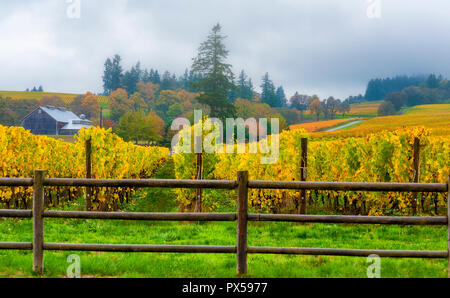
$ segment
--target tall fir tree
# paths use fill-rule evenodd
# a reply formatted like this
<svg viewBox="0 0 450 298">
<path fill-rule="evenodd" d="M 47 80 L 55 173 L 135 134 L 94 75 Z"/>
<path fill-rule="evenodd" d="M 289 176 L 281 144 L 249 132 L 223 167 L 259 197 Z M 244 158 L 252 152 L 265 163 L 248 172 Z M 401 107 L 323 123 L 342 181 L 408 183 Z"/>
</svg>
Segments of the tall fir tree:
<svg viewBox="0 0 450 298">
<path fill-rule="evenodd" d="M 278 103 L 278 107 L 283 107 L 287 106 L 287 101 L 284 90 L 282 86 L 279 86 L 276 91 L 276 94 Z"/>
<path fill-rule="evenodd" d="M 169 71 L 165 71 L 163 74 L 162 81 L 161 79 L 160 86 L 160 90 L 175 90 L 177 87 L 177 80 L 175 75 L 171 75 Z"/>
<path fill-rule="evenodd" d="M 253 93 L 254 93 L 253 89 L 253 85 L 251 79 L 247 76 L 243 70 L 242 70 L 239 76 L 237 86 L 239 97 L 244 99 L 251 100 L 253 99 Z"/>
<path fill-rule="evenodd" d="M 279 105 L 277 97 L 275 90 L 275 87 L 273 83 L 270 79 L 268 73 L 266 73 L 263 77 L 262 79 L 262 83 L 261 88 L 262 89 L 261 100 L 262 103 L 265 103 L 272 107 L 280 106 Z"/>
<path fill-rule="evenodd" d="M 132 94 L 137 91 L 137 86 L 136 88 L 137 83 L 141 80 L 142 76 L 142 71 L 140 67 L 140 62 L 139 62 L 134 66 L 132 67 L 130 71 L 126 71 L 122 77 L 121 84 L 126 90 L 127 90 L 128 94 Z"/>
<path fill-rule="evenodd" d="M 228 97 L 230 90 L 235 89 L 233 82 L 233 73 L 231 69 L 231 65 L 225 62 L 229 52 L 226 48 L 223 41 L 227 37 L 221 34 L 221 25 L 215 25 L 205 41 L 200 45 L 197 57 L 193 59 L 192 71 L 196 74 L 201 75 L 201 79 L 191 85 L 197 90 L 203 91 L 197 98 L 200 103 L 210 107 L 210 116 L 223 119 L 229 117 L 233 117 L 235 113 L 234 105 L 228 101 Z"/>
<path fill-rule="evenodd" d="M 180 80 L 181 84 L 180 84 L 182 89 L 187 90 L 189 90 L 190 86 L 189 85 L 189 70 L 186 68 L 184 73 Z"/>
<path fill-rule="evenodd" d="M 121 83 L 123 74 L 123 70 L 121 64 L 121 57 L 116 54 L 111 61 L 110 57 L 105 61 L 104 68 L 103 82 L 104 92 L 105 95 L 109 95 L 113 91 L 121 87 Z"/>
</svg>

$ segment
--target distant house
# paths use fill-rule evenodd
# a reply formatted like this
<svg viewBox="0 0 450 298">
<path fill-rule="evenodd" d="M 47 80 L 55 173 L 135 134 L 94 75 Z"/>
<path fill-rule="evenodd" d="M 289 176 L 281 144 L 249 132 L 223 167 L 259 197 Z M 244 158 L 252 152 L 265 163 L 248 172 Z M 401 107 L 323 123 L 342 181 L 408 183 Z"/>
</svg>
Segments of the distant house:
<svg viewBox="0 0 450 298">
<path fill-rule="evenodd" d="M 82 115 L 79 117 L 72 112 L 67 110 L 64 108 L 49 106 L 41 106 L 32 111 L 32 112 L 22 119 L 21 123 L 24 128 L 31 131 L 31 133 L 41 135 L 76 135 L 80 129 L 84 127 L 88 127 L 92 126 L 92 122 L 88 120 Z"/>
</svg>

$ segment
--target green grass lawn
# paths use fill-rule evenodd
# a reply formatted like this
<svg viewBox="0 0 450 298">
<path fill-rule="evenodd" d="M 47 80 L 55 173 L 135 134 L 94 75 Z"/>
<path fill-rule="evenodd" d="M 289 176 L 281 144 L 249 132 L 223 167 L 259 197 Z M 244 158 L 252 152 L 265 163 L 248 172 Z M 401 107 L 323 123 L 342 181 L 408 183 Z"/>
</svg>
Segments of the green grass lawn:
<svg viewBox="0 0 450 298">
<path fill-rule="evenodd" d="M 321 247 L 336 248 L 430 250 L 447 250 L 447 227 L 391 226 L 363 225 L 266 223 L 253 222 L 249 226 L 249 245 L 254 246 Z M 219 245 L 236 245 L 236 222 L 196 223 L 124 221 L 103 220 L 53 219 L 47 218 L 45 222 L 45 242 L 85 243 Z M 68 266 L 67 257 L 74 253 L 81 257 L 81 273 L 83 277 L 236 277 L 236 256 L 232 254 L 144 253 L 76 252 L 59 252 L 45 251 L 44 257 L 45 277 L 64 277 Z M 367 259 L 362 257 L 301 256 L 287 255 L 249 255 L 248 264 L 248 277 L 366 277 Z M 447 277 L 447 259 L 396 259 L 382 258 L 381 263 L 381 277 Z M 28 251 L 11 251 L 1 250 L 0 255 L 0 277 L 25 277 L 32 276 L 32 253 Z M 0 223 L 0 241 L 32 241 L 32 220 L 2 219 Z"/>
</svg>

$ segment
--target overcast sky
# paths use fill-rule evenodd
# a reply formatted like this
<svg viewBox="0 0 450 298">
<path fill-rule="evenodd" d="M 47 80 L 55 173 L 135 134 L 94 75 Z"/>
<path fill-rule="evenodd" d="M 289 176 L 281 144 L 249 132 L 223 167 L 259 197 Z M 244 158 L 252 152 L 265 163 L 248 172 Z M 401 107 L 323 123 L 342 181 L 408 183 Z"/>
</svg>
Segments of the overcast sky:
<svg viewBox="0 0 450 298">
<path fill-rule="evenodd" d="M 0 0 L 0 90 L 22 90 L 43 84 L 45 91 L 83 93 L 87 91 L 102 92 L 102 73 L 105 59 L 117 53 L 122 56 L 124 68 L 128 68 L 139 60 L 143 67 L 174 72 L 179 76 L 190 65 L 199 45 L 203 41 L 214 24 L 220 22 L 227 37 L 226 44 L 230 52 L 229 59 L 236 75 L 242 68 L 251 76 L 258 92 L 262 76 L 267 71 L 276 85 L 283 85 L 289 98 L 295 91 L 305 94 L 318 94 L 322 99 L 331 95 L 342 98 L 363 93 L 369 78 L 408 74 L 438 73 L 450 77 L 450 0 L 233 0 L 22 0 L 18 1 Z M 77 1 L 81 4 L 80 17 L 77 19 Z"/>
</svg>

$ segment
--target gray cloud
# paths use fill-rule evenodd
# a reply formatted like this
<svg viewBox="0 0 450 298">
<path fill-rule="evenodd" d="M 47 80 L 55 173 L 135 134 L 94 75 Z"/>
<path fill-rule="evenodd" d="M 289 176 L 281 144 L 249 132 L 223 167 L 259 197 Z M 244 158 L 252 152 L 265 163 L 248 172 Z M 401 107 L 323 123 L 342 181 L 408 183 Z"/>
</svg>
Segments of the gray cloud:
<svg viewBox="0 0 450 298">
<path fill-rule="evenodd" d="M 102 91 L 101 76 L 105 59 L 117 53 L 121 54 L 126 68 L 140 60 L 144 67 L 166 70 L 180 74 L 189 66 L 198 46 L 205 38 L 214 23 L 220 22 L 226 35 L 230 61 L 237 73 L 243 68 L 259 86 L 262 74 L 268 71 L 275 84 L 284 86 L 289 96 L 296 91 L 326 97 L 331 95 L 343 98 L 363 92 L 369 79 L 375 77 L 435 72 L 448 76 L 450 67 L 450 41 L 448 37 L 450 4 L 449 0 L 381 0 L 381 18 L 368 18 L 366 11 L 373 0 L 306 1 L 290 0 L 226 0 L 155 0 L 151 1 L 125 0 L 81 0 L 81 19 L 68 19 L 66 12 L 68 5 L 65 0 L 27 1 L 12 1 L 0 0 L 0 90 L 23 90 L 41 83 L 47 91 L 71 92 Z"/>
</svg>

